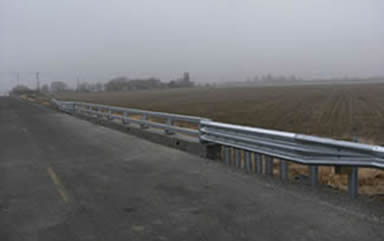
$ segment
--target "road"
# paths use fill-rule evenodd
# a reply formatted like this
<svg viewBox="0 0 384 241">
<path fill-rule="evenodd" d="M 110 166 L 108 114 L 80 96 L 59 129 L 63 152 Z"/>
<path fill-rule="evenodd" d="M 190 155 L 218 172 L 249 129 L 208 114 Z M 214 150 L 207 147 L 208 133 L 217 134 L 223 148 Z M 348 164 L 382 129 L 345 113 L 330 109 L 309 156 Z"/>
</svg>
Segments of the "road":
<svg viewBox="0 0 384 241">
<path fill-rule="evenodd" d="M 219 163 L 201 158 L 78 119 L 72 116 L 6 97 L 0 97 L 0 241 L 57 241 L 98 240 L 102 241 L 137 240 L 149 241 L 154 240 L 217 240 L 221 241 L 258 240 L 339 240 L 384 240 L 383 223 L 380 218 L 371 218 L 364 208 L 359 209 L 315 196 L 289 184 L 280 185 L 266 177 L 257 177 L 230 170 Z"/>
</svg>

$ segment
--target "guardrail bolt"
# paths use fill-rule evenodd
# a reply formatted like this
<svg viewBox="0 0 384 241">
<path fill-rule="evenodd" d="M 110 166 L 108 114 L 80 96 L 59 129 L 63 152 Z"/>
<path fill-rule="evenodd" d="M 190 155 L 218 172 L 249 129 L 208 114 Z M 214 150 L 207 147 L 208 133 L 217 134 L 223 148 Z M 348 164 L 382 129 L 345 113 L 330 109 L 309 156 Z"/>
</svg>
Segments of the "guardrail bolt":
<svg viewBox="0 0 384 241">
<path fill-rule="evenodd" d="M 310 178 L 311 185 L 314 187 L 314 186 L 318 185 L 318 166 L 314 165 L 310 165 L 309 167 L 308 165 L 308 170 Z"/>
<path fill-rule="evenodd" d="M 288 161 L 280 159 L 279 163 L 280 165 L 280 176 L 281 180 L 285 181 L 288 180 Z"/>
</svg>

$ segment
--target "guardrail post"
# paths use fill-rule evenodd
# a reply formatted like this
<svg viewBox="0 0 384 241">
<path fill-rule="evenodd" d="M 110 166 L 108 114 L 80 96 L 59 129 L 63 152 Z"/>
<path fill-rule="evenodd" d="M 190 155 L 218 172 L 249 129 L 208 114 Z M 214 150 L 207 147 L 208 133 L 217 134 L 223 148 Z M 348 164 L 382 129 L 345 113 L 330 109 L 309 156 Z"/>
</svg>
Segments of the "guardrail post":
<svg viewBox="0 0 384 241">
<path fill-rule="evenodd" d="M 89 113 L 87 109 L 87 106 L 83 106 L 82 111 L 83 109 L 83 114 L 87 116 L 89 115 Z"/>
<path fill-rule="evenodd" d="M 257 174 L 262 174 L 263 172 L 263 167 L 262 158 L 261 154 L 256 153 L 254 154 L 255 156 L 255 170 Z"/>
<path fill-rule="evenodd" d="M 241 158 L 240 151 L 239 149 L 235 149 L 235 166 L 236 168 L 240 168 L 241 166 Z"/>
<path fill-rule="evenodd" d="M 265 156 L 265 160 L 266 166 L 265 174 L 268 175 L 273 176 L 273 158 L 270 156 Z"/>
<path fill-rule="evenodd" d="M 166 129 L 164 130 L 167 135 L 172 135 L 176 133 L 170 129 Z M 166 123 L 168 126 L 172 126 L 173 124 L 173 120 L 170 118 L 168 118 Z"/>
<path fill-rule="evenodd" d="M 142 114 L 142 116 L 141 120 L 143 121 L 147 121 L 148 119 L 148 118 L 147 114 Z M 140 124 L 140 126 L 142 129 L 146 129 L 149 128 L 148 125 L 144 124 Z"/>
<path fill-rule="evenodd" d="M 348 173 L 348 191 L 352 198 L 353 196 L 353 198 L 357 197 L 358 193 L 358 184 L 359 186 L 358 179 L 358 167 L 352 167 L 350 173 Z"/>
<path fill-rule="evenodd" d="M 230 155 L 231 154 L 230 151 L 230 147 L 226 146 L 224 146 L 224 161 L 226 165 L 230 165 L 231 160 Z"/>
<path fill-rule="evenodd" d="M 338 174 L 344 175 L 347 174 L 348 178 L 348 191 L 351 197 L 353 198 L 357 197 L 358 193 L 358 184 L 359 186 L 358 177 L 358 167 L 337 166 L 335 166 L 335 167 L 335 173 Z"/>
<path fill-rule="evenodd" d="M 112 114 L 112 113 L 111 109 L 108 109 L 108 120 L 112 120 L 113 119 Z"/>
<path fill-rule="evenodd" d="M 280 167 L 280 176 L 281 180 L 285 181 L 288 180 L 288 161 L 280 159 L 279 161 Z"/>
<path fill-rule="evenodd" d="M 251 152 L 247 151 L 246 150 L 244 154 L 245 156 L 245 167 L 248 172 L 252 171 L 251 170 Z"/>
<path fill-rule="evenodd" d="M 315 186 L 318 184 L 318 166 L 316 165 L 310 165 L 309 167 L 308 165 L 308 170 L 310 178 L 311 185 L 314 187 Z"/>
<path fill-rule="evenodd" d="M 71 111 L 72 113 L 75 112 L 75 107 L 76 105 L 75 104 L 71 104 Z"/>
<path fill-rule="evenodd" d="M 90 107 L 90 114 L 92 117 L 96 117 L 95 108 L 94 107 Z"/>
<path fill-rule="evenodd" d="M 102 117 L 102 113 L 100 112 L 102 112 L 100 108 L 98 107 L 96 107 L 96 112 L 97 110 L 96 117 L 99 119 L 103 118 Z"/>
<path fill-rule="evenodd" d="M 129 124 L 129 121 L 127 120 L 129 117 L 127 112 L 124 112 L 123 114 L 122 123 L 125 124 Z"/>
</svg>

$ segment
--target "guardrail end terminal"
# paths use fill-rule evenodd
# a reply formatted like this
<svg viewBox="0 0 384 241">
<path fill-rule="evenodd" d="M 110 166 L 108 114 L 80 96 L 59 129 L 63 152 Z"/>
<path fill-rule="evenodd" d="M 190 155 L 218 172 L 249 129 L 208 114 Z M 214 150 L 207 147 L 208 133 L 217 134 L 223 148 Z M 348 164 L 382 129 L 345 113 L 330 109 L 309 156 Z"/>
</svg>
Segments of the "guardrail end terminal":
<svg viewBox="0 0 384 241">
<path fill-rule="evenodd" d="M 177 134 L 173 131 L 168 129 L 166 129 L 164 130 L 165 134 L 170 135 L 172 135 Z"/>
</svg>

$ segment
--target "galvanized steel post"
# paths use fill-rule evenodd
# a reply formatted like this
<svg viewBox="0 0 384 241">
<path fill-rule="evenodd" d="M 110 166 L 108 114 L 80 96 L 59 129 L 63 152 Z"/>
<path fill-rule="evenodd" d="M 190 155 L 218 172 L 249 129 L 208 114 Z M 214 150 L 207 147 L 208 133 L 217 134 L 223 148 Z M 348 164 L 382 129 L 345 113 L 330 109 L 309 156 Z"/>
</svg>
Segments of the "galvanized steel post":
<svg viewBox="0 0 384 241">
<path fill-rule="evenodd" d="M 82 114 L 81 113 L 79 106 L 80 105 L 75 104 L 76 111 L 78 114 Z"/>
<path fill-rule="evenodd" d="M 280 176 L 281 180 L 285 181 L 288 180 L 288 161 L 280 159 L 279 161 L 280 167 Z"/>
<path fill-rule="evenodd" d="M 236 168 L 240 168 L 241 166 L 241 158 L 240 151 L 239 149 L 235 149 L 235 166 Z"/>
<path fill-rule="evenodd" d="M 255 156 L 255 170 L 257 174 L 261 174 L 263 173 L 263 169 L 262 156 L 261 154 L 256 153 L 254 154 Z"/>
<path fill-rule="evenodd" d="M 308 165 L 308 170 L 310 178 L 311 184 L 312 186 L 316 186 L 318 183 L 318 166 L 314 165 L 310 165 L 309 167 Z"/>
<path fill-rule="evenodd" d="M 352 197 L 354 198 L 358 196 L 358 188 L 359 184 L 358 179 L 358 167 L 353 167 L 352 166 L 351 171 L 348 175 L 348 191 L 351 196 Z"/>
<path fill-rule="evenodd" d="M 251 152 L 247 151 L 246 150 L 244 154 L 245 156 L 245 167 L 248 172 L 252 171 L 251 170 Z"/>
<path fill-rule="evenodd" d="M 171 135 L 176 133 L 170 129 L 167 128 L 164 130 L 167 135 Z M 169 126 L 172 126 L 173 124 L 173 120 L 170 118 L 168 118 L 166 123 L 168 127 Z"/>
<path fill-rule="evenodd" d="M 87 106 L 86 108 L 85 106 L 86 112 L 86 113 L 88 116 L 92 116 L 91 109 L 91 107 Z"/>
<path fill-rule="evenodd" d="M 147 121 L 148 119 L 148 118 L 147 114 L 143 114 L 141 120 L 143 121 Z M 145 129 L 149 128 L 148 125 L 147 125 L 143 123 L 139 125 L 141 126 L 140 127 L 143 129 Z"/>
<path fill-rule="evenodd" d="M 123 114 L 122 123 L 125 124 L 129 124 L 128 117 L 129 119 L 129 115 L 128 112 L 124 112 Z"/>
<path fill-rule="evenodd" d="M 266 168 L 265 173 L 266 175 L 273 176 L 273 158 L 270 156 L 265 156 L 265 164 Z"/>
<path fill-rule="evenodd" d="M 108 109 L 108 118 L 107 116 L 108 120 L 112 120 L 113 118 L 112 117 L 112 113 L 111 109 Z"/>
<path fill-rule="evenodd" d="M 226 146 L 224 146 L 224 161 L 226 165 L 230 165 L 231 160 L 230 155 L 230 147 Z"/>
</svg>

